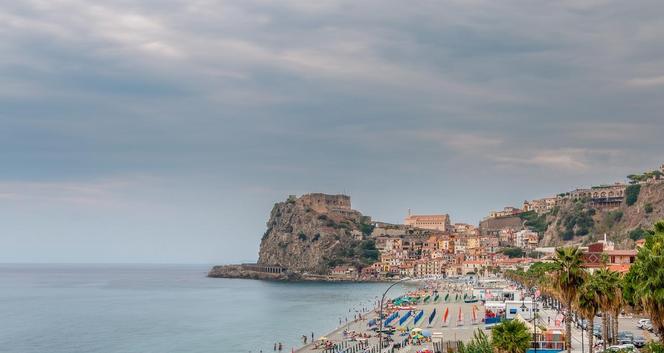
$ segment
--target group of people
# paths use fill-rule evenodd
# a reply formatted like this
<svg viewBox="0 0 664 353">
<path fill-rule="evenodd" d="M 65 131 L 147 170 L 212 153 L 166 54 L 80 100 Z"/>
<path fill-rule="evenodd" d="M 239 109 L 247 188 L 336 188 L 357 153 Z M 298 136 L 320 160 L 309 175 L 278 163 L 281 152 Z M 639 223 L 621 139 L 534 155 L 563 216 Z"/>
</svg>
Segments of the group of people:
<svg viewBox="0 0 664 353">
<path fill-rule="evenodd" d="M 353 341 L 355 341 L 359 339 L 367 339 L 372 337 L 370 334 L 366 333 L 359 333 L 355 331 L 351 331 L 345 330 L 344 329 L 343 334 L 344 339 L 349 339 Z"/>
<path fill-rule="evenodd" d="M 321 348 L 326 349 L 330 349 L 334 347 L 334 343 L 331 341 L 327 340 L 327 341 L 316 342 L 314 345 L 314 349 L 318 349 Z"/>
</svg>

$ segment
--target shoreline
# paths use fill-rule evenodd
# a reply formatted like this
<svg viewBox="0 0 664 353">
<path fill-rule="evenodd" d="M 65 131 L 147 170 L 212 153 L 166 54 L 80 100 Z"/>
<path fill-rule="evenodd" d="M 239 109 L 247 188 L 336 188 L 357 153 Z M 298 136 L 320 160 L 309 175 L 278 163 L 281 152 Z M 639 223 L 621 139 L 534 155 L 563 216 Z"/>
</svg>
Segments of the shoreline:
<svg viewBox="0 0 664 353">
<path fill-rule="evenodd" d="M 248 279 L 251 280 L 264 280 L 286 282 L 327 282 L 360 283 L 392 283 L 398 281 L 399 279 L 392 280 L 388 279 L 347 278 L 328 275 L 308 274 L 303 274 L 290 271 L 284 271 L 277 273 L 258 271 L 247 269 L 240 265 L 218 265 L 211 268 L 206 277 L 213 278 Z"/>
</svg>

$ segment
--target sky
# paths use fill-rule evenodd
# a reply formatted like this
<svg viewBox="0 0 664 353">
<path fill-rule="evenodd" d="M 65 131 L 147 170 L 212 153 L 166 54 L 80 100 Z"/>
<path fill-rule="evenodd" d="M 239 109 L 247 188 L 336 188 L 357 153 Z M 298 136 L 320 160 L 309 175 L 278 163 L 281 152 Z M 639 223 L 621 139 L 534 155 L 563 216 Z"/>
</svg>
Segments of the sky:
<svg viewBox="0 0 664 353">
<path fill-rule="evenodd" d="M 363 1 L 171 0 L 150 1 L 0 0 L 0 262 L 227 263 L 255 260 L 271 207 L 291 194 L 318 192 L 351 194 L 353 207 L 378 220 L 399 223 L 407 213 L 450 213 L 453 222 L 476 223 L 491 210 L 589 185 L 622 181 L 627 174 L 658 168 L 664 161 L 664 3 L 660 1 L 564 0 Z"/>
</svg>

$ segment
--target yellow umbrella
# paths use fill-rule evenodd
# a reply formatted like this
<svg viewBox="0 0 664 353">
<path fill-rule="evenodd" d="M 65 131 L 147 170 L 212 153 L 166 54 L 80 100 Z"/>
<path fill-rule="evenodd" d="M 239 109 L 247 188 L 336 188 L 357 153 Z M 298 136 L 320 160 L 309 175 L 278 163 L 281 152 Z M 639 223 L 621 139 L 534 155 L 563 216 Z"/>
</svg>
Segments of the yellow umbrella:
<svg viewBox="0 0 664 353">
<path fill-rule="evenodd" d="M 324 336 L 323 336 L 319 338 L 319 340 L 324 341 L 328 340 L 328 338 Z"/>
<path fill-rule="evenodd" d="M 420 332 L 423 330 L 420 328 L 415 328 L 410 331 L 412 332 Z"/>
</svg>

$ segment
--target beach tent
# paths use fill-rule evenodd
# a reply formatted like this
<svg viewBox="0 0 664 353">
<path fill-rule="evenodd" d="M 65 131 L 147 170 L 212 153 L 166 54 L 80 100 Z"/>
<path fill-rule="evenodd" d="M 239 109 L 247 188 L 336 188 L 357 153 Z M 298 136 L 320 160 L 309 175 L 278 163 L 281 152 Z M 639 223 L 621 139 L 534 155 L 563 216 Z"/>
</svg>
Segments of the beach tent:
<svg viewBox="0 0 664 353">
<path fill-rule="evenodd" d="M 431 325 L 431 324 L 434 319 L 436 315 L 436 310 L 434 307 L 434 309 L 430 315 L 428 320 L 428 324 Z"/>
<path fill-rule="evenodd" d="M 403 325 L 404 321 L 405 323 L 411 315 L 412 313 L 413 312 L 409 311 L 402 317 L 401 317 L 399 321 L 399 325 Z"/>
</svg>

